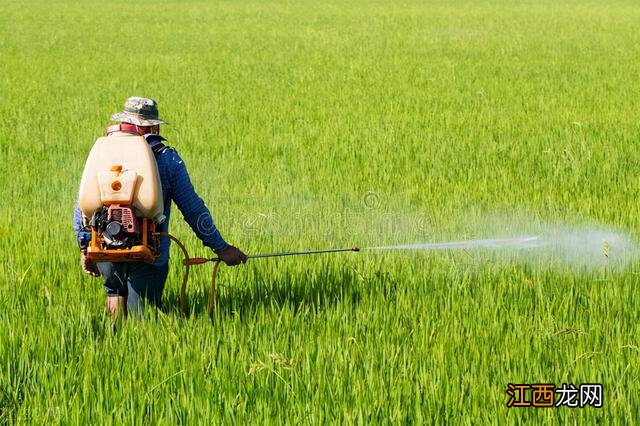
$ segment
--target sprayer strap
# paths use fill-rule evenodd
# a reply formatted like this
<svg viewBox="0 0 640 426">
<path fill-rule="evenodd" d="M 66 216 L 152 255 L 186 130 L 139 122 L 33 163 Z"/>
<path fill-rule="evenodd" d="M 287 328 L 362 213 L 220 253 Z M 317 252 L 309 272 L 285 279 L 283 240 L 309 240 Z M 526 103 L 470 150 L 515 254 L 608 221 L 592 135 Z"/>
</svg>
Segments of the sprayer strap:
<svg viewBox="0 0 640 426">
<path fill-rule="evenodd" d="M 154 153 L 160 153 L 167 146 L 160 142 L 152 146 L 151 148 Z"/>
<path fill-rule="evenodd" d="M 107 136 L 115 132 L 125 132 L 129 133 L 140 134 L 138 129 L 135 125 L 128 123 L 119 123 L 121 124 L 117 124 L 109 126 L 105 131 L 105 135 Z"/>
</svg>

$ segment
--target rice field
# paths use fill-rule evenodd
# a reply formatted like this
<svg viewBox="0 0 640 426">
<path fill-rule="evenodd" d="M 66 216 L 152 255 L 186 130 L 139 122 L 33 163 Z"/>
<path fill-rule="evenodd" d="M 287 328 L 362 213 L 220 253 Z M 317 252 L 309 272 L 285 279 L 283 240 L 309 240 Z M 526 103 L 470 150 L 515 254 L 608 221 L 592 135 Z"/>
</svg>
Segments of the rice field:
<svg viewBox="0 0 640 426">
<path fill-rule="evenodd" d="M 147 311 L 144 318 L 114 325 L 105 313 L 102 281 L 82 274 L 71 222 L 72 209 L 87 152 L 129 95 L 155 98 L 167 124 L 161 132 L 184 158 L 196 189 L 209 206 L 225 239 L 250 253 L 338 247 L 408 244 L 486 238 L 534 226 L 607 226 L 637 241 L 640 218 L 637 200 L 640 122 L 640 5 L 632 1 L 298 1 L 0 1 L 0 254 L 0 423 L 33 424 L 405 423 L 500 424 L 522 423 L 629 424 L 640 418 L 640 342 L 637 258 L 620 267 L 578 267 L 572 263 L 503 257 L 486 251 L 377 251 L 309 257 L 253 260 L 241 267 L 220 269 L 217 311 L 211 319 L 206 312 L 211 266 L 195 268 L 188 287 L 190 316 L 182 318 L 177 305 L 182 266 L 175 246 L 165 296 L 166 312 Z M 603 408 L 507 408 L 507 383 L 602 383 Z M 170 232 L 184 241 L 192 255 L 210 256 L 174 208 Z"/>
</svg>

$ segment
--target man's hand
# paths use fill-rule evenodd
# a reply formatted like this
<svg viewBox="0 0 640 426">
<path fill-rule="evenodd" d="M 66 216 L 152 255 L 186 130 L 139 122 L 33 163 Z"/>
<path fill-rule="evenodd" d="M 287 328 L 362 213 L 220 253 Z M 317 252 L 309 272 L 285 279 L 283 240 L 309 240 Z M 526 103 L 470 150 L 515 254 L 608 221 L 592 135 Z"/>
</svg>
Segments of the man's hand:
<svg viewBox="0 0 640 426">
<path fill-rule="evenodd" d="M 82 268 L 85 273 L 94 277 L 98 277 L 101 275 L 100 272 L 95 263 L 87 259 L 85 253 L 81 251 L 81 258 L 80 263 Z"/>
<path fill-rule="evenodd" d="M 237 248 L 230 245 L 226 248 L 216 253 L 218 256 L 226 265 L 231 266 L 239 265 L 241 263 L 245 264 L 248 258 L 247 255 Z"/>
</svg>

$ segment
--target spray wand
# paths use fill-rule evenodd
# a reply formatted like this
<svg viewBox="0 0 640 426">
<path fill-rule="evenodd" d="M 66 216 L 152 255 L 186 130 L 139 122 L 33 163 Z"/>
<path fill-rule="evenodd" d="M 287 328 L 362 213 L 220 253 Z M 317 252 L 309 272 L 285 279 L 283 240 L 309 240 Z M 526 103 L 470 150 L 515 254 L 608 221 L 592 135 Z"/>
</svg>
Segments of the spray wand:
<svg viewBox="0 0 640 426">
<path fill-rule="evenodd" d="M 166 236 L 175 242 L 184 254 L 183 265 L 186 267 L 180 292 L 180 307 L 182 312 L 186 317 L 186 287 L 188 280 L 191 265 L 198 265 L 213 262 L 215 263 L 212 274 L 212 285 L 207 306 L 207 313 L 211 316 L 215 308 L 217 288 L 216 283 L 217 274 L 219 267 L 222 262 L 220 258 L 189 257 L 186 247 L 179 239 L 168 233 L 158 233 L 155 235 Z M 340 248 L 300 251 L 282 252 L 248 255 L 248 259 L 266 258 L 292 256 L 344 252 L 359 252 L 360 248 L 356 246 L 349 248 Z"/>
<path fill-rule="evenodd" d="M 250 259 L 266 258 L 290 256 L 306 255 L 327 253 L 348 252 L 359 252 L 360 248 L 356 246 L 349 248 L 321 249 L 322 250 L 295 251 L 289 252 L 281 252 L 261 254 L 248 255 L 247 258 Z M 197 257 L 195 258 L 186 258 L 182 261 L 184 265 L 194 265 L 203 264 L 207 262 L 219 262 L 222 260 L 218 258 L 207 258 Z"/>
</svg>

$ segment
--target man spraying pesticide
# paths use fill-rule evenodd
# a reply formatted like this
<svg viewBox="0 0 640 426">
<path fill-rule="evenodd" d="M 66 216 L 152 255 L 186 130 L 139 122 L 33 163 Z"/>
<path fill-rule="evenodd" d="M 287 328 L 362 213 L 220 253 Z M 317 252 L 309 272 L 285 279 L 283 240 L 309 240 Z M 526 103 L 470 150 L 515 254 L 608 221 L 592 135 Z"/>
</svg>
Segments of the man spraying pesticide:
<svg viewBox="0 0 640 426">
<path fill-rule="evenodd" d="M 226 242 L 218 231 L 208 208 L 195 191 L 184 163 L 175 149 L 164 144 L 165 139 L 160 134 L 160 124 L 166 124 L 158 116 L 157 103 L 151 99 L 131 96 L 125 103 L 123 112 L 115 114 L 110 118 L 120 123 L 107 127 L 106 136 L 98 139 L 91 150 L 83 173 L 73 220 L 81 252 L 81 266 L 87 274 L 104 277 L 108 310 L 115 318 L 121 310 L 123 314 L 139 309 L 143 300 L 159 308 L 168 272 L 169 242 L 168 231 L 172 200 L 200 240 L 217 254 L 219 260 L 228 265 L 236 265 L 247 262 L 247 256 L 242 251 Z"/>
<path fill-rule="evenodd" d="M 81 266 L 88 275 L 103 277 L 107 298 L 107 308 L 113 317 L 138 310 L 144 301 L 161 308 L 163 292 L 167 278 L 170 240 L 176 241 L 184 254 L 185 273 L 180 294 L 181 309 L 185 312 L 185 291 L 190 266 L 215 261 L 208 311 L 211 315 L 215 302 L 215 283 L 217 268 L 221 262 L 231 266 L 244 263 L 250 258 L 264 258 L 360 251 L 358 247 L 286 252 L 248 255 L 225 241 L 216 227 L 209 209 L 195 191 L 184 163 L 175 149 L 164 144 L 165 139 L 160 134 L 160 125 L 166 123 L 158 118 L 158 109 L 155 100 L 132 96 L 125 102 L 124 111 L 113 115 L 111 119 L 120 123 L 107 127 L 105 136 L 96 141 L 87 159 L 80 184 L 73 220 L 81 253 Z M 478 248 L 534 248 L 547 246 L 550 241 L 536 237 L 429 243 L 394 246 L 368 247 L 369 250 L 444 250 Z M 168 233 L 172 200 L 198 238 L 216 253 L 216 258 L 190 258 L 182 244 Z M 609 257 L 609 243 L 605 241 L 605 256 Z"/>
<path fill-rule="evenodd" d="M 185 291 L 190 266 L 215 261 L 208 310 L 211 315 L 215 302 L 215 283 L 217 268 L 221 262 L 231 266 L 244 263 L 249 259 L 360 251 L 358 247 L 285 252 L 247 255 L 224 240 L 215 225 L 209 209 L 195 191 L 184 163 L 175 149 L 164 144 L 165 139 L 160 134 L 160 125 L 166 123 L 158 118 L 158 109 L 155 100 L 132 96 L 125 103 L 123 112 L 115 114 L 110 118 L 120 123 L 107 127 L 105 136 L 96 141 L 87 159 L 81 181 L 73 221 L 81 253 L 81 266 L 88 275 L 103 277 L 107 298 L 107 308 L 114 318 L 129 311 L 137 311 L 144 301 L 156 307 L 162 306 L 162 295 L 167 277 L 170 239 L 176 241 L 184 254 L 185 273 L 180 294 L 181 310 L 185 311 Z M 368 247 L 369 250 L 443 250 L 478 248 L 534 248 L 547 246 L 549 242 L 537 237 L 429 243 L 393 246 Z M 198 238 L 216 253 L 216 258 L 190 258 L 182 244 L 168 233 L 172 200 Z M 609 246 L 605 240 L 605 256 L 609 256 Z"/>
</svg>

